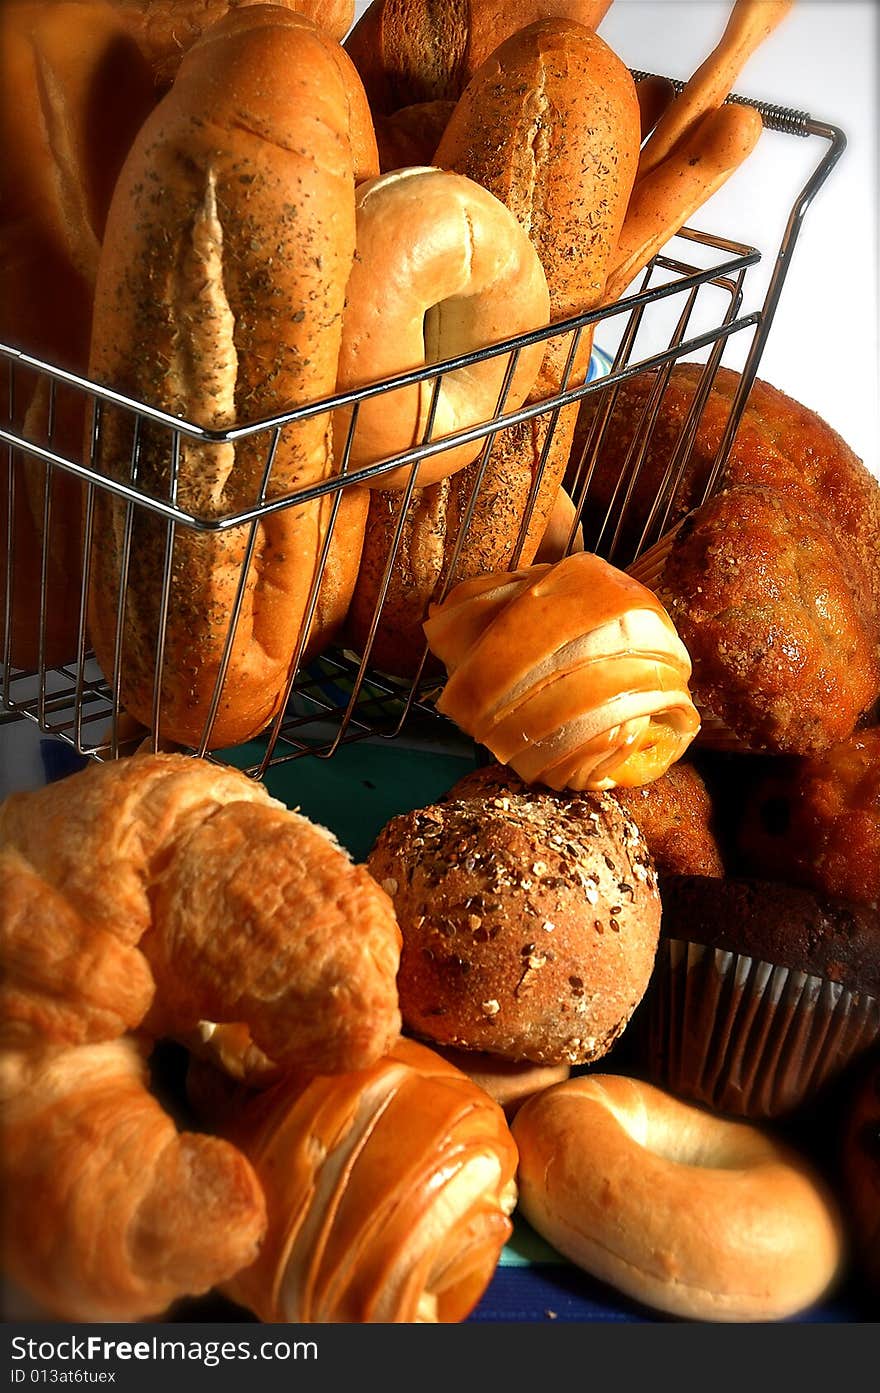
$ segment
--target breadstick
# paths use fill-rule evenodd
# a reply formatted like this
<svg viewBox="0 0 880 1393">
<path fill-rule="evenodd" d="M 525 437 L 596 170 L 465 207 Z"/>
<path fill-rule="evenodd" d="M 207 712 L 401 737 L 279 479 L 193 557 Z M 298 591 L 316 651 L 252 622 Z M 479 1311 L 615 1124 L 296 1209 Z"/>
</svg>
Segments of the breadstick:
<svg viewBox="0 0 880 1393">
<path fill-rule="evenodd" d="M 656 75 L 649 75 L 636 82 L 636 88 L 640 111 L 641 138 L 642 142 L 649 136 L 675 97 L 675 88 L 670 79 Z"/>
<path fill-rule="evenodd" d="M 749 58 L 792 9 L 795 0 L 736 0 L 721 41 L 694 74 L 661 118 L 642 151 L 637 178 L 641 179 L 657 167 L 690 132 L 705 114 L 721 106 Z"/>
<path fill-rule="evenodd" d="M 637 274 L 659 250 L 713 194 L 743 162 L 755 147 L 763 127 L 761 116 L 754 108 L 733 102 L 706 116 L 684 142 L 659 167 L 637 183 L 631 198 L 606 287 L 605 304 L 613 303 Z"/>
</svg>

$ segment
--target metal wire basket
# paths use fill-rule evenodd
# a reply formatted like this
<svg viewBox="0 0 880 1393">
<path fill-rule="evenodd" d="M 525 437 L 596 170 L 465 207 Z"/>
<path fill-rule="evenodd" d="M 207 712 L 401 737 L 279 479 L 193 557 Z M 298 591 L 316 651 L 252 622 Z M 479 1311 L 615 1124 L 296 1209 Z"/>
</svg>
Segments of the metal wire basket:
<svg viewBox="0 0 880 1393">
<path fill-rule="evenodd" d="M 3 649 L 0 653 L 1 721 L 27 717 L 83 754 L 102 760 L 162 742 L 166 630 L 175 595 L 175 541 L 185 535 L 230 534 L 241 552 L 240 571 L 225 625 L 226 635 L 201 733 L 186 748 L 261 778 L 268 767 L 309 754 L 327 758 L 343 743 L 372 737 L 395 738 L 440 722 L 432 703 L 440 680 L 427 663 L 427 649 L 406 679 L 387 674 L 376 661 L 375 647 L 391 585 L 403 560 L 407 511 L 418 494 L 418 462 L 471 440 L 480 446 L 458 531 L 431 598 L 439 601 L 464 574 L 461 561 L 499 433 L 531 421 L 541 425 L 542 459 L 523 507 L 519 535 L 504 559 L 508 569 L 519 564 L 561 413 L 594 395 L 598 405 L 571 471 L 575 511 L 567 544 L 572 544 L 579 519 L 589 523 L 587 546 L 624 567 L 663 534 L 694 442 L 699 415 L 729 343 L 745 346 L 745 364 L 702 500 L 716 491 L 774 316 L 804 216 L 846 146 L 843 132 L 804 113 L 732 96 L 758 108 L 768 130 L 823 143 L 822 154 L 791 207 L 762 304 L 744 311 L 747 272 L 762 258 L 755 247 L 693 229 L 683 229 L 644 272 L 640 287 L 615 304 L 486 349 L 228 430 L 206 430 L 0 343 L 7 381 L 7 423 L 0 431 L 7 459 Z M 301 628 L 291 652 L 286 690 L 274 718 L 259 737 L 237 748 L 217 749 L 211 737 L 261 529 L 280 510 L 304 506 L 328 499 L 329 522 Z M 312 658 L 308 640 L 345 492 L 402 465 L 412 465 L 406 488 L 382 495 L 393 512 L 380 579 L 355 651 L 344 633 L 337 644 Z M 155 644 L 150 729 L 138 726 L 125 714 L 126 613 L 142 524 L 161 538 L 161 567 L 154 597 Z M 182 507 L 178 495 L 181 459 L 187 449 L 227 449 L 244 441 L 262 452 L 265 468 L 250 505 L 232 513 L 209 515 Z M 421 443 L 382 463 L 352 471 L 347 462 L 363 403 L 413 383 L 429 384 L 431 406 Z M 636 544 L 625 554 L 621 538 L 673 365 L 682 360 L 704 359 L 699 384 Z M 274 456 L 285 430 L 339 408 L 351 408 L 351 424 L 338 475 L 277 497 L 271 484 Z M 112 498 L 121 530 L 115 650 L 102 672 L 89 644 L 89 596 L 96 512 Z M 494 356 L 505 361 L 504 382 L 493 417 L 453 436 L 432 440 L 434 412 L 444 377 Z M 592 484 L 620 387 L 627 378 L 654 369 L 655 382 L 612 497 L 597 511 Z M 557 395 L 508 410 L 507 393 L 519 356 L 526 347 L 551 337 L 566 342 L 568 363 Z M 52 539 L 72 488 L 83 500 L 83 525 L 75 560 L 61 589 L 53 583 Z M 38 631 L 30 660 L 24 662 L 14 620 L 25 559 L 39 589 Z M 113 479 L 96 465 L 103 431 L 122 418 L 127 424 L 127 470 Z M 86 459 L 60 447 L 58 422 L 73 401 L 91 423 Z M 578 382 L 571 373 L 582 341 L 598 331 L 612 347 L 601 368 Z M 138 471 L 146 442 L 164 452 L 163 489 L 145 488 Z M 53 637 L 58 606 L 74 610 L 70 651 L 58 655 Z M 26 501 L 34 518 L 34 553 L 24 558 L 15 518 Z M 23 427 L 15 411 L 26 381 L 32 405 Z"/>
</svg>

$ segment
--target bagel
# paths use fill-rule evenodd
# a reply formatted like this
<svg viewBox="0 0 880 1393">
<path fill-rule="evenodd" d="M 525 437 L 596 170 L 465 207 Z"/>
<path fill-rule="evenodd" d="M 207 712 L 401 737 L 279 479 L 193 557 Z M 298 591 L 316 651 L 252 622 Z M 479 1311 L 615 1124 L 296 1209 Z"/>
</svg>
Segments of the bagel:
<svg viewBox="0 0 880 1393">
<path fill-rule="evenodd" d="M 360 185 L 356 196 L 357 254 L 348 284 L 337 385 L 341 392 L 476 350 L 549 323 L 549 292 L 539 257 L 517 220 L 499 200 L 465 176 L 417 166 L 389 173 Z M 359 404 L 348 468 L 355 469 L 380 462 L 421 443 L 429 420 L 436 382 L 431 380 L 379 394 Z M 491 419 L 497 412 L 510 356 L 498 353 L 484 361 L 443 375 L 430 437 L 435 440 Z M 419 466 L 418 483 L 423 486 L 439 481 L 470 463 L 485 445 L 482 438 L 426 458 Z M 504 403 L 505 411 L 516 410 L 533 386 L 544 354 L 543 342 L 521 350 Z M 411 468 L 401 467 L 364 482 L 381 489 L 405 487 Z M 334 431 L 337 453 L 343 449 L 354 409 L 347 406 L 335 412 Z"/>
<path fill-rule="evenodd" d="M 785 1318 L 809 1307 L 826 1291 L 840 1269 L 843 1227 L 833 1202 L 802 1160 L 759 1129 L 709 1114 L 637 1080 L 595 1073 L 560 1084 L 525 1102 L 511 1125 L 520 1154 L 519 1183 L 521 1212 L 541 1235 L 576 1264 L 639 1301 L 675 1316 L 714 1321 L 767 1321 Z"/>
</svg>

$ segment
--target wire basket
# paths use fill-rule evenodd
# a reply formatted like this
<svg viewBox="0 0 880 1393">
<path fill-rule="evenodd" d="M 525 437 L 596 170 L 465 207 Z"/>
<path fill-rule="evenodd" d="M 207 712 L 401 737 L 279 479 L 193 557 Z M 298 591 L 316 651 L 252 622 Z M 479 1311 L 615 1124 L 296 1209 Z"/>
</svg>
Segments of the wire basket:
<svg viewBox="0 0 880 1393">
<path fill-rule="evenodd" d="M 758 108 L 768 129 L 827 145 L 791 208 L 762 304 L 744 312 L 746 277 L 762 256 L 754 247 L 686 227 L 649 264 L 638 288 L 613 305 L 473 353 L 227 430 L 206 430 L 0 343 L 7 384 L 5 523 L 5 597 L 0 676 L 3 721 L 27 717 L 83 754 L 102 760 L 163 743 L 168 624 L 180 626 L 176 564 L 182 539 L 225 547 L 239 567 L 230 581 L 209 699 L 186 749 L 262 777 L 268 767 L 309 754 L 327 758 L 349 741 L 442 732 L 434 706 L 440 678 L 423 643 L 403 676 L 382 659 L 382 635 L 411 540 L 408 519 L 426 492 L 417 490 L 419 462 L 471 441 L 480 452 L 466 471 L 469 492 L 458 503 L 458 524 L 431 591 L 436 602 L 469 573 L 468 542 L 475 516 L 491 508 L 493 450 L 502 431 L 538 430 L 541 462 L 521 503 L 519 532 L 495 567 L 511 569 L 530 559 L 532 521 L 547 504 L 545 470 L 561 425 L 590 397 L 592 423 L 567 468 L 574 508 L 567 546 L 583 522 L 588 547 L 623 567 L 664 534 L 696 434 L 698 419 L 728 344 L 736 340 L 745 348 L 745 364 L 701 502 L 718 489 L 738 422 L 756 374 L 805 212 L 846 146 L 841 130 L 798 112 L 732 96 Z M 266 529 L 287 509 L 315 507 L 320 501 L 327 525 L 281 699 L 263 733 L 245 744 L 219 749 L 214 737 L 237 633 Z M 349 630 L 314 657 L 313 631 L 327 568 L 352 491 L 402 465 L 411 465 L 406 488 L 376 494 L 386 511 L 384 542 L 355 643 Z M 412 384 L 425 384 L 430 404 L 421 443 L 383 463 L 350 470 L 350 450 L 363 404 Z M 680 360 L 704 359 L 698 387 L 635 545 L 624 543 L 633 498 L 673 365 Z M 338 475 L 285 494 L 273 488 L 273 463 L 286 431 L 340 409 L 350 410 L 349 430 Z M 213 452 L 243 448 L 262 462 L 251 501 L 234 511 L 188 507 L 181 489 L 181 465 L 190 451 Z M 433 441 L 432 428 L 440 387 L 449 374 L 495 358 L 503 365 L 503 383 L 493 417 L 467 430 Z M 595 502 L 594 477 L 622 382 L 651 369 L 656 375 L 620 478 L 600 509 Z M 94 546 L 111 516 L 118 564 L 114 650 L 101 670 L 89 643 L 89 598 L 95 564 Z M 156 576 L 150 592 L 150 719 L 138 725 L 126 712 L 126 685 L 135 662 L 125 628 L 132 605 L 146 603 L 137 589 L 147 551 Z M 521 352 L 549 338 L 566 344 L 566 366 L 557 395 L 510 410 L 506 397 Z M 86 459 L 62 442 L 64 419 L 83 415 L 90 424 Z M 126 445 L 113 478 L 98 466 L 99 448 L 109 429 Z M 583 347 L 598 331 L 609 352 L 604 357 L 594 349 L 590 374 L 574 373 Z M 14 620 L 21 603 L 39 591 L 39 605 L 26 632 Z M 69 507 L 82 508 L 82 531 L 65 526 Z M 31 541 L 17 523 L 28 511 L 32 520 Z M 16 407 L 26 393 L 31 405 L 22 422 Z M 58 535 L 63 535 L 66 558 L 54 554 Z M 144 460 L 155 464 L 145 482 Z"/>
</svg>

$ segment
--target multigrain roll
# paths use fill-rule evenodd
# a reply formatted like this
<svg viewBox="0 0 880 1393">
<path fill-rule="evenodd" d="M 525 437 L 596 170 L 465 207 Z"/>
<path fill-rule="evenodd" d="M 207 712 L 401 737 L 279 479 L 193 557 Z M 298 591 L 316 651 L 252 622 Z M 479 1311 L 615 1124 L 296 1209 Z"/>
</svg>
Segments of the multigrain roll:
<svg viewBox="0 0 880 1393">
<path fill-rule="evenodd" d="M 204 427 L 223 428 L 332 394 L 335 385 L 345 288 L 355 251 L 354 178 L 350 129 L 351 91 L 358 78 L 342 49 L 305 18 L 281 7 L 248 6 L 228 16 L 188 52 L 173 88 L 140 133 L 116 189 L 98 276 L 90 371 L 101 382 Z M 162 736 L 189 745 L 233 745 L 259 733 L 280 707 L 332 505 L 327 499 L 276 512 L 258 527 L 251 556 L 247 527 L 202 534 L 178 527 L 171 559 L 159 715 Z M 325 479 L 333 469 L 328 418 L 316 415 L 271 440 L 271 431 L 218 447 L 181 440 L 175 502 L 211 519 Z M 152 726 L 168 529 L 163 519 L 135 510 L 119 668 L 121 703 L 145 725 Z M 102 497 L 96 501 L 90 617 L 95 650 L 105 674 L 117 670 L 116 636 L 125 504 Z M 171 434 L 146 425 L 140 433 L 139 485 L 169 497 Z M 112 478 L 128 477 L 132 455 L 132 421 L 118 411 L 107 415 L 97 462 Z M 250 562 L 215 718 L 210 718 L 245 558 Z M 272 473 L 264 480 L 270 445 L 274 450 Z"/>
<path fill-rule="evenodd" d="M 693 765 L 679 761 L 649 784 L 631 789 L 616 787 L 613 796 L 640 831 L 659 874 L 687 874 L 720 877 L 724 875 L 722 858 L 714 830 L 714 809 L 704 781 Z M 526 784 L 507 766 L 491 764 L 476 769 L 456 782 L 443 801 L 454 801 L 469 798 L 484 800 L 507 796 L 514 798 L 554 797 L 565 802 L 575 816 L 580 808 L 586 818 L 592 809 L 591 798 L 575 793 L 555 794 L 550 790 L 534 788 Z"/>
<path fill-rule="evenodd" d="M 584 312 L 600 304 L 609 260 L 615 246 L 635 176 L 640 134 L 638 98 L 628 68 L 593 31 L 569 20 L 550 19 L 522 29 L 501 45 L 472 77 L 448 124 L 433 162 L 479 182 L 509 208 L 528 232 L 548 279 L 551 322 Z M 449 481 L 414 491 L 401 523 L 401 534 L 371 654 L 372 664 L 400 677 L 412 677 L 425 653 L 420 623 L 444 583 L 530 563 L 544 535 L 567 461 L 577 410 L 565 409 L 554 422 L 545 413 L 495 435 L 489 451 Z M 349 640 L 360 651 L 371 628 L 403 503 L 379 489 L 371 502 L 361 570 L 350 616 Z M 591 334 L 585 331 L 570 365 L 571 334 L 549 339 L 542 367 L 526 403 L 536 403 L 587 378 Z"/>
<path fill-rule="evenodd" d="M 541 1064 L 583 1063 L 603 1056 L 622 1032 L 644 991 L 652 969 L 659 928 L 660 904 L 653 867 L 636 828 L 608 795 L 592 795 L 589 815 L 548 797 L 443 803 L 393 819 L 382 831 L 367 866 L 393 900 L 404 941 L 398 983 L 401 1011 L 409 1031 L 438 1043 Z"/>
<path fill-rule="evenodd" d="M 514 33 L 540 19 L 557 16 L 595 29 L 610 6 L 610 0 L 479 0 L 447 0 L 439 5 L 427 0 L 375 0 L 361 16 L 344 44 L 363 80 L 374 114 L 386 115 L 414 103 L 457 99 L 472 76 L 497 46 Z"/>
</svg>

